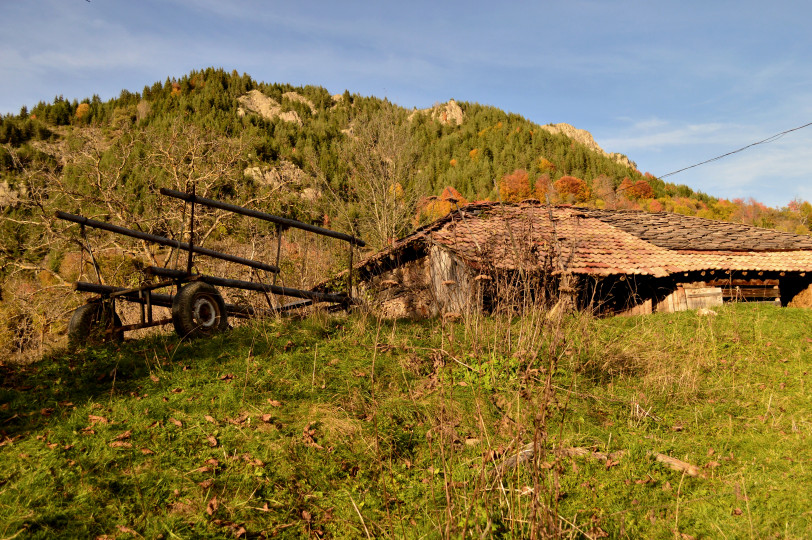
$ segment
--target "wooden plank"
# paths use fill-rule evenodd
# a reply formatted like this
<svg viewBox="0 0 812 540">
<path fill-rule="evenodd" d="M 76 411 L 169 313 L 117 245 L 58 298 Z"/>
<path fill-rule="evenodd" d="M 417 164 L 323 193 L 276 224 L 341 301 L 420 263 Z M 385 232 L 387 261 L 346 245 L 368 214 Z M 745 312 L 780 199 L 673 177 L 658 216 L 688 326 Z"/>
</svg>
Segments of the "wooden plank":
<svg viewBox="0 0 812 540">
<path fill-rule="evenodd" d="M 653 303 L 652 299 L 648 299 L 640 304 L 631 307 L 624 310 L 615 314 L 618 316 L 628 316 L 645 315 L 653 313 Z"/>
<path fill-rule="evenodd" d="M 779 286 L 779 279 L 714 279 L 708 281 L 706 285 L 713 287 L 764 287 Z"/>
<path fill-rule="evenodd" d="M 702 287 L 704 288 L 685 289 L 685 293 L 687 309 L 696 309 L 723 305 L 722 289 L 718 287 Z"/>
<path fill-rule="evenodd" d="M 672 313 L 686 310 L 687 306 L 684 288 L 678 286 L 677 289 L 672 292 L 656 305 L 654 311 L 661 312 Z"/>
<path fill-rule="evenodd" d="M 723 297 L 728 298 L 759 299 L 757 298 L 770 299 L 780 298 L 780 289 L 771 287 L 767 288 L 747 287 L 726 287 L 722 289 L 723 293 Z"/>
</svg>

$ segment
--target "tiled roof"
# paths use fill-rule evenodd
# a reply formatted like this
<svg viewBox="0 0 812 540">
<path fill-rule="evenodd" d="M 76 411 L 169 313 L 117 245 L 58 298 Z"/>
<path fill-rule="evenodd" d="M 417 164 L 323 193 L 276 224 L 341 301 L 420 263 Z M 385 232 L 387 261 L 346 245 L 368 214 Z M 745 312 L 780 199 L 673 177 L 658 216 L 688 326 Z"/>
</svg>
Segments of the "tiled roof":
<svg viewBox="0 0 812 540">
<path fill-rule="evenodd" d="M 637 274 L 661 277 L 674 273 L 703 270 L 812 271 L 812 238 L 753 227 L 667 213 L 648 214 L 643 212 L 596 210 L 561 206 L 553 207 L 530 203 L 512 204 L 474 203 L 465 206 L 406 237 L 362 264 L 371 270 L 407 252 L 425 252 L 430 245 L 441 245 L 475 268 L 503 270 L 516 269 L 561 271 L 600 276 L 623 274 Z"/>
<path fill-rule="evenodd" d="M 793 234 L 751 226 L 665 212 L 653 213 L 638 211 L 585 210 L 584 215 L 603 221 L 661 247 L 672 249 L 691 250 L 764 251 L 812 249 L 812 237 Z"/>
</svg>

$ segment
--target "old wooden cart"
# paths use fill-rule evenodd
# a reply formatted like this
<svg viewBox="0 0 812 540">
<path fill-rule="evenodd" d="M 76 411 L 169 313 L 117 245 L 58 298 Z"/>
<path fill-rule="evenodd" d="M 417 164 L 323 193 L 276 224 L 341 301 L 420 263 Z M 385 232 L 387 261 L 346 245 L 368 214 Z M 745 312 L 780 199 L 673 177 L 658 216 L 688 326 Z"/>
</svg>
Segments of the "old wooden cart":
<svg viewBox="0 0 812 540">
<path fill-rule="evenodd" d="M 74 311 L 68 326 L 69 343 L 79 345 L 123 338 L 123 332 L 173 323 L 177 333 L 183 337 L 209 336 L 229 327 L 228 318 L 262 316 L 305 307 L 317 302 L 345 308 L 357 303 L 352 296 L 352 282 L 353 252 L 355 247 L 362 247 L 366 244 L 359 238 L 302 222 L 195 195 L 191 193 L 162 188 L 160 194 L 182 200 L 190 204 L 190 243 L 118 226 L 59 211 L 55 217 L 87 227 L 100 229 L 188 252 L 187 267 L 183 270 L 149 266 L 145 272 L 160 280 L 129 288 L 78 281 L 74 286 L 77 291 L 93 293 L 98 295 Z M 276 285 L 281 245 L 281 232 L 287 228 L 296 228 L 347 242 L 349 246 L 348 259 L 347 293 L 335 294 L 285 287 Z M 276 263 L 272 264 L 240 257 L 194 245 L 194 209 L 197 204 L 275 223 L 277 239 Z M 271 273 L 274 277 L 272 283 L 231 279 L 191 272 L 195 254 L 216 258 Z M 263 292 L 268 300 L 268 308 L 257 309 L 246 305 L 226 304 L 216 287 L 232 288 Z M 118 300 L 140 304 L 140 322 L 124 325 L 115 310 Z M 273 306 L 267 293 L 298 299 L 294 302 Z M 154 319 L 153 306 L 171 308 L 171 318 Z M 155 292 L 170 287 L 175 288 L 175 294 Z"/>
</svg>

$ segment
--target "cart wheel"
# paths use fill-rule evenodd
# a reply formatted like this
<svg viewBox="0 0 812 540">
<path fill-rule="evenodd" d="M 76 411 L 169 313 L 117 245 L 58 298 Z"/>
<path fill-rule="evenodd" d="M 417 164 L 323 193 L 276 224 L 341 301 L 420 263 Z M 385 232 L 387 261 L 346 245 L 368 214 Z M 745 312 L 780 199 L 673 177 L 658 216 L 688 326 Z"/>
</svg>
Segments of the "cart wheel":
<svg viewBox="0 0 812 540">
<path fill-rule="evenodd" d="M 121 328 L 122 324 L 118 315 L 108 304 L 101 302 L 95 302 L 82 305 L 74 311 L 68 325 L 68 344 L 73 347 L 93 345 L 98 345 L 107 341 L 123 341 L 123 331 L 119 329 L 115 330 L 110 334 L 105 333 L 109 329 Z"/>
<path fill-rule="evenodd" d="M 172 319 L 176 332 L 182 337 L 202 337 L 209 336 L 221 331 L 228 329 L 228 323 L 224 300 L 218 291 L 212 285 L 202 282 L 193 282 L 184 286 L 174 298 L 172 306 Z"/>
</svg>

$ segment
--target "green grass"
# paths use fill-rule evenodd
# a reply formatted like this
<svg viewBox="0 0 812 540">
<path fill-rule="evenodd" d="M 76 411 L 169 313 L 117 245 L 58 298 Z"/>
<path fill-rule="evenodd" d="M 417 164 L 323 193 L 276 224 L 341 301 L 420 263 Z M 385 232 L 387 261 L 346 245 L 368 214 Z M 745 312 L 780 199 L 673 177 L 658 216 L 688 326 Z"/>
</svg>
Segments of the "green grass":
<svg viewBox="0 0 812 540">
<path fill-rule="evenodd" d="M 534 532 L 562 536 L 741 538 L 803 538 L 812 536 L 812 468 L 807 451 L 812 430 L 812 402 L 808 374 L 812 366 L 812 311 L 745 305 L 724 306 L 716 317 L 698 316 L 695 312 L 597 320 L 579 316 L 558 323 L 538 317 L 515 320 L 477 318 L 450 325 L 435 321 L 381 321 L 362 315 L 255 323 L 210 340 L 181 342 L 173 335 L 74 352 L 64 351 L 30 365 L 2 365 L 0 392 L 0 538 L 53 538 L 406 537 L 530 537 Z M 612 462 L 547 454 L 535 461 L 495 476 L 493 468 L 536 436 L 550 449 L 560 446 L 624 453 Z M 690 477 L 656 463 L 650 452 L 662 453 L 700 467 L 703 477 Z"/>
</svg>

